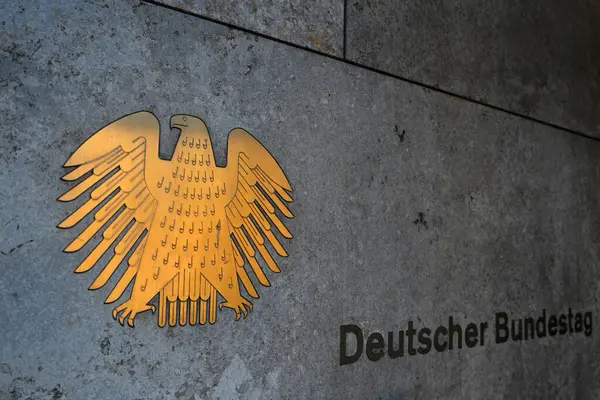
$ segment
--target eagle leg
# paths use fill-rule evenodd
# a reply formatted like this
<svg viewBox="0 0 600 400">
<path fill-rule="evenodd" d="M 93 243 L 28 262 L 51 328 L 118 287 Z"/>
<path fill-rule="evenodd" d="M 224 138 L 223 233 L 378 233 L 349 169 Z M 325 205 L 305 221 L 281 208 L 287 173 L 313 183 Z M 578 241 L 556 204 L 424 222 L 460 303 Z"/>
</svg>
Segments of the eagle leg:
<svg viewBox="0 0 600 400">
<path fill-rule="evenodd" d="M 116 320 L 119 313 L 122 311 L 122 313 L 119 319 L 120 324 L 123 325 L 126 318 L 128 319 L 128 324 L 130 327 L 134 327 L 134 320 L 137 314 L 146 311 L 151 310 L 153 314 L 157 308 L 153 305 L 145 305 L 141 307 L 130 299 L 121 305 L 117 307 L 113 310 L 113 318 Z"/>
<path fill-rule="evenodd" d="M 253 308 L 252 303 L 247 300 L 241 296 L 240 296 L 233 301 L 229 301 L 223 302 L 219 304 L 219 309 L 222 309 L 224 307 L 230 308 L 235 311 L 236 315 L 236 321 L 240 319 L 243 313 L 244 319 Z"/>
</svg>

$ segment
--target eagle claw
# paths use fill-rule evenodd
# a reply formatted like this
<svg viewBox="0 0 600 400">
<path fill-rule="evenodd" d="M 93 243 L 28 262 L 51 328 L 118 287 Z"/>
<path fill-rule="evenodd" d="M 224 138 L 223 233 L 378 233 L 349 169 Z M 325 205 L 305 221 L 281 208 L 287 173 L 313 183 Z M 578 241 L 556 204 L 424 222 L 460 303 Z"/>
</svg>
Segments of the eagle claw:
<svg viewBox="0 0 600 400">
<path fill-rule="evenodd" d="M 117 317 L 121 311 L 122 313 L 118 319 L 120 324 L 123 326 L 126 318 L 127 318 L 127 323 L 130 327 L 134 327 L 134 320 L 137 314 L 146 311 L 151 310 L 152 314 L 156 311 L 156 307 L 153 305 L 145 305 L 141 307 L 130 300 L 115 308 L 112 314 L 114 319 L 117 320 Z"/>
<path fill-rule="evenodd" d="M 250 311 L 252 311 L 253 306 L 249 301 L 242 297 L 237 300 L 233 301 L 229 301 L 223 302 L 219 304 L 220 311 L 224 307 L 230 308 L 235 311 L 236 315 L 236 321 L 240 319 L 242 313 L 245 319 Z"/>
</svg>

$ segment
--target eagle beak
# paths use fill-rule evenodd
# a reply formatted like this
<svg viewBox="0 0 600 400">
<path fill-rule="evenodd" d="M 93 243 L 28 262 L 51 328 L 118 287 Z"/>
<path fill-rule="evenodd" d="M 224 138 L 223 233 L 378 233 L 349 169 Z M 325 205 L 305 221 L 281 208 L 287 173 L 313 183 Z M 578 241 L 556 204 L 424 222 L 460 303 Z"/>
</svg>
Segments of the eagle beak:
<svg viewBox="0 0 600 400">
<path fill-rule="evenodd" d="M 179 128 L 184 127 L 188 127 L 187 122 L 187 117 L 185 116 L 179 115 L 175 115 L 170 118 L 170 126 L 172 130 L 175 127 Z"/>
</svg>

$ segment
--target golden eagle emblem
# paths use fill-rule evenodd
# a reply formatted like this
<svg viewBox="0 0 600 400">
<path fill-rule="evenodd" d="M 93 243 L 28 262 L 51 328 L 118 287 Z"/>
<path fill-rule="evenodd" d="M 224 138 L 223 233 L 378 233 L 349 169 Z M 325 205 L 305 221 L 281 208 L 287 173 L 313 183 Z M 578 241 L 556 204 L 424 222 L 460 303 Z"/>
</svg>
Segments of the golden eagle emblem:
<svg viewBox="0 0 600 400">
<path fill-rule="evenodd" d="M 158 158 L 160 123 L 151 112 L 139 112 L 121 118 L 100 130 L 83 143 L 65 163 L 64 167 L 75 167 L 62 178 L 67 181 L 81 181 L 58 199 L 62 201 L 72 201 L 88 191 L 90 199 L 59 224 L 59 228 L 71 228 L 93 212 L 91 222 L 64 251 L 77 252 L 105 227 L 100 242 L 75 271 L 79 273 L 91 270 L 105 253 L 114 247 L 114 255 L 90 286 L 91 290 L 103 287 L 117 270 L 123 260 L 128 257 L 128 266 L 107 298 L 106 303 L 116 302 L 133 281 L 130 298 L 114 309 L 112 317 L 133 326 L 136 315 L 147 310 L 156 311 L 150 301 L 158 294 L 158 326 L 215 323 L 217 314 L 217 294 L 225 300 L 218 306 L 234 309 L 237 319 L 252 310 L 252 303 L 242 296 L 241 285 L 252 298 L 260 297 L 248 274 L 251 269 L 262 286 L 271 286 L 263 266 L 274 272 L 281 272 L 266 245 L 283 257 L 288 255 L 273 231 L 277 231 L 285 238 L 293 237 L 278 216 L 294 217 L 284 202 L 292 202 L 290 183 L 275 159 L 250 133 L 236 128 L 228 134 L 227 167 L 219 167 L 215 163 L 210 136 L 203 121 L 191 115 L 175 115 L 170 120 L 171 128 L 179 128 L 181 133 L 172 161 Z"/>
</svg>

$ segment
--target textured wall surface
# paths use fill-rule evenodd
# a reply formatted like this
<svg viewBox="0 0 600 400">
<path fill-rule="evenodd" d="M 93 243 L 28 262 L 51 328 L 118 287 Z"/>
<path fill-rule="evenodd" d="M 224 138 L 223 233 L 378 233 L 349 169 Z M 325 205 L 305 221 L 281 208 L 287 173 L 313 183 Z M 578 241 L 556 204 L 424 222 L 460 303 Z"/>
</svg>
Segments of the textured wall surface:
<svg viewBox="0 0 600 400">
<path fill-rule="evenodd" d="M 159 0 L 158 2 L 268 35 L 295 44 L 307 47 L 479 101 L 600 138 L 600 105 L 600 8 L 594 0 L 566 2 L 560 0 L 528 2 L 515 1 L 485 2 L 462 0 L 456 2 L 403 0 L 372 1 L 368 0 L 348 0 L 345 6 L 343 1 L 326 1 L 258 0 L 239 2 L 204 0 Z"/>
<path fill-rule="evenodd" d="M 403 399 L 408 398 L 528 398 L 595 399 L 600 397 L 600 336 L 577 334 L 481 346 L 371 362 L 364 356 L 354 364 L 340 366 L 340 325 L 357 324 L 366 333 L 405 330 L 410 319 L 419 327 L 446 324 L 449 315 L 461 323 L 491 321 L 498 310 L 515 317 L 580 310 L 592 312 L 596 323 L 599 309 L 600 143 L 342 63 L 152 5 L 132 1 L 111 3 L 55 1 L 50 5 L 41 0 L 23 5 L 12 2 L 0 4 L 0 114 L 4 127 L 0 144 L 0 185 L 3 189 L 0 214 L 0 399 L 40 399 L 361 398 Z M 97 272 L 80 275 L 72 273 L 87 251 L 71 254 L 61 252 L 75 233 L 55 228 L 75 207 L 55 200 L 67 189 L 61 165 L 80 143 L 109 122 L 142 108 L 154 112 L 162 122 L 161 155 L 169 157 L 176 139 L 167 121 L 175 113 L 191 113 L 207 121 L 218 161 L 224 161 L 227 133 L 238 125 L 253 133 L 278 159 L 294 188 L 293 219 L 288 225 L 296 237 L 285 244 L 290 256 L 279 260 L 282 273 L 269 275 L 273 287 L 262 289 L 249 317 L 236 323 L 230 309 L 220 312 L 216 325 L 157 328 L 155 314 L 139 314 L 134 330 L 111 319 L 113 305 L 103 305 L 109 289 L 87 291 Z"/>
<path fill-rule="evenodd" d="M 343 48 L 344 0 L 321 1 L 317 0 L 260 0 L 243 1 L 221 0 L 160 0 L 159 2 L 183 10 L 188 11 L 274 37 L 299 45 L 341 57 Z"/>
<path fill-rule="evenodd" d="M 454 2 L 437 1 L 425 2 L 411 0 L 393 1 L 348 0 L 347 57 L 358 62 L 540 119 L 600 137 L 600 21 L 600 8 L 597 1 L 564 2 L 559 0 L 523 2 L 519 1 L 485 2 L 462 0 Z"/>
</svg>

